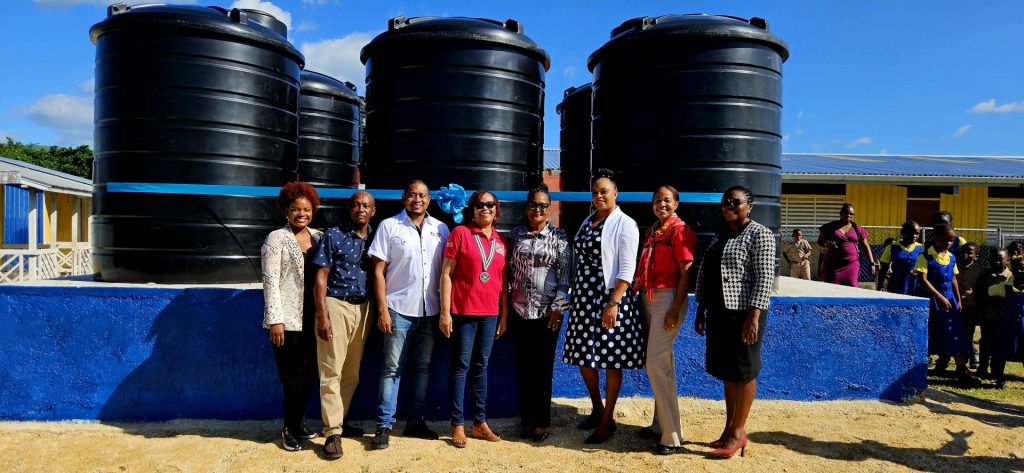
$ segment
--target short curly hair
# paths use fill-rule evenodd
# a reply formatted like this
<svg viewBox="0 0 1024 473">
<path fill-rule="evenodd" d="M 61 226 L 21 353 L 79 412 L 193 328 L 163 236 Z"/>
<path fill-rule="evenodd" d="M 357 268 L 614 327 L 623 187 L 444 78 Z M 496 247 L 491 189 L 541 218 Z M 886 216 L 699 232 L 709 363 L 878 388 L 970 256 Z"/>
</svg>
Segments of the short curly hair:
<svg viewBox="0 0 1024 473">
<path fill-rule="evenodd" d="M 289 205 L 297 199 L 303 197 L 310 201 L 314 215 L 316 213 L 320 204 L 318 193 L 312 185 L 296 180 L 285 184 L 281 189 L 278 198 L 278 207 L 283 212 L 287 212 Z"/>
</svg>

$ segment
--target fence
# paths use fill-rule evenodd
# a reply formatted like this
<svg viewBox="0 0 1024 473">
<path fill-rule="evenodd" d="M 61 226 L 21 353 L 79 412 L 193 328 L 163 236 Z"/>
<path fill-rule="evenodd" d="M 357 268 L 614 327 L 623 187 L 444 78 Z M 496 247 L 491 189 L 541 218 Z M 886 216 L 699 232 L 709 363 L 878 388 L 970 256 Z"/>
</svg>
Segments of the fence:
<svg viewBox="0 0 1024 473">
<path fill-rule="evenodd" d="M 957 228 L 955 233 L 969 241 L 979 244 L 979 262 L 986 268 L 992 250 L 997 247 L 1002 248 L 1011 241 L 1018 240 L 1024 240 L 1024 234 L 1013 234 L 1003 233 L 999 227 L 983 229 L 967 228 Z M 820 250 L 815 243 L 818 235 L 818 227 L 811 225 L 781 225 L 780 229 L 783 249 L 792 244 L 792 232 L 796 229 L 801 229 L 805 239 L 809 240 L 812 244 L 811 267 L 812 279 L 818 280 L 818 269 L 820 254 Z M 898 226 L 861 226 L 869 232 L 869 245 L 876 262 L 884 250 L 886 239 L 893 238 L 896 242 L 900 238 Z M 861 252 L 860 259 L 860 272 L 858 280 L 863 284 L 876 281 L 876 276 L 871 273 L 871 268 L 865 255 Z M 920 242 L 925 242 L 931 237 L 931 227 L 923 227 L 918 238 Z M 789 265 L 785 258 L 781 258 L 780 265 L 780 274 L 789 276 Z"/>
<path fill-rule="evenodd" d="M 56 247 L 32 250 L 24 249 L 0 249 L 0 283 L 5 283 L 58 278 L 62 276 L 92 274 L 91 249 L 89 243 L 58 243 Z"/>
</svg>

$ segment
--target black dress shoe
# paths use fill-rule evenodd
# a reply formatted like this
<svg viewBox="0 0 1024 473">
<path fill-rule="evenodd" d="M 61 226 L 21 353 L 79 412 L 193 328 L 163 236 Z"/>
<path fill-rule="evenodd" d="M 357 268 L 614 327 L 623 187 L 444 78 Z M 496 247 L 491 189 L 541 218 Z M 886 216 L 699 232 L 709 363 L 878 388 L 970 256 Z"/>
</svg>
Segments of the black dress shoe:
<svg viewBox="0 0 1024 473">
<path fill-rule="evenodd" d="M 654 453 L 658 455 L 671 455 L 683 452 L 683 446 L 667 446 L 659 444 L 655 448 Z"/>
<path fill-rule="evenodd" d="M 404 436 L 408 437 L 432 440 L 437 440 L 440 438 L 438 434 L 430 429 L 423 420 L 408 423 L 403 433 Z"/>
<path fill-rule="evenodd" d="M 361 437 L 366 433 L 363 429 L 354 426 L 346 422 L 343 422 L 341 436 L 348 438 Z"/>
<path fill-rule="evenodd" d="M 301 445 L 297 438 L 292 434 L 288 428 L 283 428 L 281 432 L 282 440 L 282 446 L 284 450 L 291 451 L 296 451 L 301 450 Z"/>
<path fill-rule="evenodd" d="M 318 433 L 309 429 L 303 424 L 298 427 L 289 430 L 294 436 L 299 439 L 310 440 L 318 437 Z"/>
<path fill-rule="evenodd" d="M 660 439 L 661 435 L 655 432 L 649 427 L 644 427 L 637 432 L 637 436 L 643 439 L 651 440 L 656 439 Z"/>
<path fill-rule="evenodd" d="M 378 450 L 385 449 L 389 447 L 389 441 L 391 429 L 383 428 L 378 428 L 371 442 L 371 449 Z"/>
</svg>

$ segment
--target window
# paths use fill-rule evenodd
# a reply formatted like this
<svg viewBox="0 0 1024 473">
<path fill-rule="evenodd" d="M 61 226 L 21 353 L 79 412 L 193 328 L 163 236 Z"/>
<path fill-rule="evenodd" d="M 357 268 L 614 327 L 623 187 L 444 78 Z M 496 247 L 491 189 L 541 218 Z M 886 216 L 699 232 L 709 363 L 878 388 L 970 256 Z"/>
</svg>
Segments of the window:
<svg viewBox="0 0 1024 473">
<path fill-rule="evenodd" d="M 828 195 L 782 195 L 780 200 L 781 208 L 781 226 L 798 226 L 815 229 L 825 223 L 835 220 L 837 212 L 844 202 L 844 196 Z"/>
</svg>

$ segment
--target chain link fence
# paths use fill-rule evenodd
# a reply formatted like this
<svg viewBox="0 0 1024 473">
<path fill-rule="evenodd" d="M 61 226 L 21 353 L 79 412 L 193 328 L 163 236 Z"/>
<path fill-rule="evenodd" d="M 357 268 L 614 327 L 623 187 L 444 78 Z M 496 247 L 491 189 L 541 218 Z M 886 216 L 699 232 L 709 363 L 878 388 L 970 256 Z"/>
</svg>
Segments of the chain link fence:
<svg viewBox="0 0 1024 473">
<path fill-rule="evenodd" d="M 1024 234 L 1012 234 L 1004 233 L 998 228 L 977 229 L 973 228 L 956 228 L 956 234 L 970 242 L 976 243 L 980 246 L 978 262 L 987 268 L 990 255 L 994 248 L 1004 248 L 1012 241 L 1019 240 L 1024 241 Z M 820 249 L 816 243 L 818 236 L 818 227 L 809 225 L 780 225 L 782 256 L 789 245 L 793 244 L 792 232 L 799 228 L 812 247 L 811 261 L 811 279 L 819 280 Z M 861 226 L 869 233 L 869 242 L 875 262 L 880 257 L 885 248 L 887 239 L 899 240 L 900 226 Z M 861 253 L 859 281 L 863 287 L 872 286 L 877 277 L 871 273 L 871 267 L 865 254 Z M 786 258 L 780 256 L 780 275 L 790 276 L 790 265 Z M 918 242 L 927 242 L 931 235 L 931 227 L 923 227 Z"/>
</svg>

